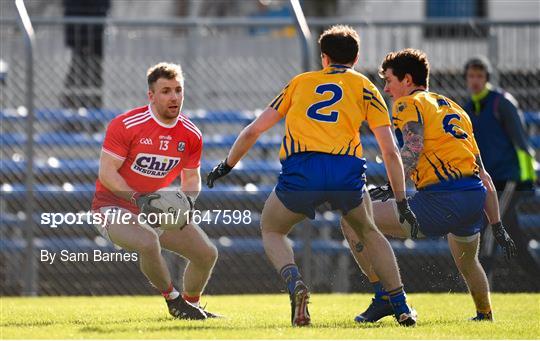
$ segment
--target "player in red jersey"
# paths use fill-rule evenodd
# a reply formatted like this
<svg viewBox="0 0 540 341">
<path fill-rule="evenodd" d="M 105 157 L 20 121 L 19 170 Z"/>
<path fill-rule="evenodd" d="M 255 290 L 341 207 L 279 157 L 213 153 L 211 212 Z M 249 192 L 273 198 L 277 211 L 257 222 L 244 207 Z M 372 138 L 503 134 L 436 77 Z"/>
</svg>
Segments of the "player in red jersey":
<svg viewBox="0 0 540 341">
<path fill-rule="evenodd" d="M 137 252 L 140 259 L 140 268 L 153 285 L 161 291 L 166 300 L 171 316 L 184 319 L 203 319 L 217 316 L 199 308 L 199 300 L 217 259 L 217 250 L 201 228 L 191 222 L 181 229 L 164 231 L 142 222 L 139 215 L 158 212 L 151 205 L 151 200 L 160 196 L 154 191 L 169 186 L 180 174 L 182 191 L 188 196 L 192 207 L 201 189 L 200 164 L 203 143 L 201 131 L 180 111 L 183 103 L 184 81 L 181 66 L 173 64 L 160 63 L 147 70 L 149 104 L 129 111 L 113 119 L 108 126 L 100 158 L 99 177 L 96 183 L 96 190 L 92 206 L 92 211 L 101 213 L 104 217 L 122 215 L 122 219 L 130 220 L 128 224 L 122 224 L 118 219 L 96 226 L 105 237 L 124 249 Z M 173 286 L 170 273 L 161 252 L 161 247 L 179 254 L 189 260 L 184 274 L 182 296 Z"/>
</svg>

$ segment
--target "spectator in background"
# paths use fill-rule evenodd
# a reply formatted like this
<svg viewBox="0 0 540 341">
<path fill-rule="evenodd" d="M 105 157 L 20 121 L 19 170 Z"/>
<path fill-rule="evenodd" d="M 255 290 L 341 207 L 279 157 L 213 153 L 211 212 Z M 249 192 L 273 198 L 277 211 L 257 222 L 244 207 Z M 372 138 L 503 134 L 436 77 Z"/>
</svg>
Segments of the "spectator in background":
<svg viewBox="0 0 540 341">
<path fill-rule="evenodd" d="M 506 211 L 502 220 L 518 247 L 518 259 L 526 271 L 538 277 L 539 273 L 538 265 L 528 252 L 528 240 L 520 230 L 517 217 L 517 207 L 524 197 L 533 193 L 536 176 L 534 168 L 534 150 L 530 147 L 528 135 L 524 127 L 522 114 L 514 97 L 504 90 L 495 88 L 489 83 L 491 66 L 487 58 L 480 56 L 469 59 L 464 69 L 467 86 L 471 95 L 464 108 L 470 117 L 473 124 L 474 134 L 478 144 L 485 167 L 492 178 L 497 190 L 501 192 L 505 190 L 510 193 L 515 186 Z"/>
<path fill-rule="evenodd" d="M 102 84 L 103 38 L 104 25 L 100 24 L 67 24 L 65 27 L 65 40 L 66 46 L 72 50 L 72 56 L 70 66 L 65 83 L 65 92 L 63 102 L 63 106 L 73 108 L 85 107 L 98 108 L 102 106 L 101 88 Z M 94 17 L 98 18 L 106 16 L 111 4 L 110 0 L 63 0 L 64 12 L 64 17 Z"/>
</svg>

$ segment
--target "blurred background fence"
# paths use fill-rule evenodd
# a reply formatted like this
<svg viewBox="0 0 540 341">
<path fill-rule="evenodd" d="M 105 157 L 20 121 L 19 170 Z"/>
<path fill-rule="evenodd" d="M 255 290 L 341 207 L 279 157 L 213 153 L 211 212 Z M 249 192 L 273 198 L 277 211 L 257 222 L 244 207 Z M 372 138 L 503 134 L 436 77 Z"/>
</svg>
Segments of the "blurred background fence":
<svg viewBox="0 0 540 341">
<path fill-rule="evenodd" d="M 134 262 L 39 262 L 39 250 L 87 253 L 96 250 L 111 252 L 117 251 L 88 224 L 63 224 L 54 229 L 40 222 L 42 212 L 84 212 L 89 209 L 97 176 L 99 155 L 105 127 L 112 118 L 130 108 L 147 104 L 145 72 L 148 67 L 160 61 L 181 63 L 186 78 L 184 111 L 203 132 L 205 144 L 202 166 L 203 177 L 224 156 L 240 130 L 255 117 L 293 76 L 302 71 L 302 45 L 296 33 L 292 19 L 220 18 L 186 18 L 155 20 L 137 20 L 74 16 L 50 18 L 31 18 L 35 29 L 34 68 L 34 114 L 32 193 L 35 203 L 31 218 L 27 219 L 28 193 L 25 189 L 29 115 L 25 102 L 25 48 L 23 35 L 14 16 L 0 20 L 1 118 L 1 208 L 0 274 L 2 295 L 32 294 L 53 295 L 78 294 L 140 294 L 155 293 Z M 540 21 L 523 22 L 465 21 L 430 21 L 391 23 L 354 21 L 337 18 L 308 19 L 314 39 L 328 25 L 342 23 L 350 24 L 358 30 L 362 41 L 358 71 L 365 73 L 381 90 L 383 85 L 377 74 L 377 66 L 388 51 L 411 46 L 426 50 L 432 64 L 431 89 L 463 103 L 467 94 L 463 77 L 463 65 L 470 56 L 481 54 L 488 55 L 495 66 L 494 81 L 515 96 L 523 109 L 532 144 L 539 156 L 540 139 Z M 265 257 L 259 233 L 259 217 L 263 204 L 279 173 L 278 151 L 283 132 L 281 123 L 262 138 L 244 161 L 213 191 L 204 188 L 197 205 L 200 210 L 224 209 L 251 210 L 253 220 L 248 224 L 200 224 L 220 249 L 220 257 L 207 289 L 209 293 L 275 292 L 283 289 L 279 278 Z M 369 286 L 354 263 L 339 228 L 338 215 L 321 208 L 315 221 L 306 221 L 297 226 L 291 238 L 304 274 L 315 291 L 345 292 L 366 290 Z M 430 291 L 467 290 L 455 269 L 445 239 L 417 241 L 392 241 L 408 291 Z M 539 269 L 525 269 L 498 256 L 493 275 L 494 290 L 503 291 L 531 291 L 540 289 L 527 273 Z M 520 209 L 520 226 L 529 240 L 528 251 L 538 260 L 540 253 L 540 197 L 527 198 Z M 386 174 L 373 137 L 367 130 L 361 135 L 368 162 L 369 183 L 385 183 Z M 178 282 L 186 262 L 167 252 L 167 258 Z M 317 51 L 309 51 L 312 68 L 319 66 Z M 24 232 L 32 228 L 31 237 Z"/>
</svg>

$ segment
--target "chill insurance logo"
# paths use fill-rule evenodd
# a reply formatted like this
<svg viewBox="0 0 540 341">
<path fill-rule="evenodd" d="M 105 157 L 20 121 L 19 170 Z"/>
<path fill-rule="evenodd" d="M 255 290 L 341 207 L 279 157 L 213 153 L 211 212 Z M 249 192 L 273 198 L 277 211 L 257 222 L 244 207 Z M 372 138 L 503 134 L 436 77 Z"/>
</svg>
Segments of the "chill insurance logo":
<svg viewBox="0 0 540 341">
<path fill-rule="evenodd" d="M 181 158 L 159 155 L 151 154 L 139 153 L 132 164 L 131 169 L 136 172 L 142 175 L 155 178 L 162 178 L 166 176 L 173 168 L 179 164 Z"/>
</svg>

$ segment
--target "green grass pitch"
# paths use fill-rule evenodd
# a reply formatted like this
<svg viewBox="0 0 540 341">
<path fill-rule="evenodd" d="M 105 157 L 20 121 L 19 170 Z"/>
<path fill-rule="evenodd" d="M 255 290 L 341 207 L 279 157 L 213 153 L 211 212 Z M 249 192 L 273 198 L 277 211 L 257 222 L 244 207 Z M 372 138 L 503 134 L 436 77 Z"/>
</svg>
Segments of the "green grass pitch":
<svg viewBox="0 0 540 341">
<path fill-rule="evenodd" d="M 181 321 L 170 318 L 163 300 L 158 296 L 90 297 L 41 297 L 35 298 L 1 297 L 0 339 L 221 339 L 536 339 L 540 338 L 540 294 L 492 294 L 496 322 L 470 322 L 466 320 L 473 315 L 474 309 L 471 298 L 466 294 L 411 294 L 407 297 L 419 314 L 419 322 L 415 328 L 400 327 L 390 316 L 375 324 L 359 325 L 353 321 L 354 316 L 370 302 L 370 294 L 316 294 L 312 295 L 310 307 L 313 326 L 306 328 L 291 328 L 289 322 L 290 315 L 287 295 L 255 295 L 209 296 L 203 297 L 208 310 L 226 315 L 226 318 L 202 321 Z"/>
</svg>

